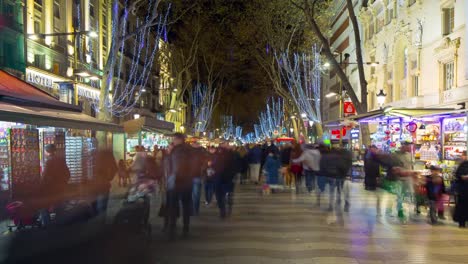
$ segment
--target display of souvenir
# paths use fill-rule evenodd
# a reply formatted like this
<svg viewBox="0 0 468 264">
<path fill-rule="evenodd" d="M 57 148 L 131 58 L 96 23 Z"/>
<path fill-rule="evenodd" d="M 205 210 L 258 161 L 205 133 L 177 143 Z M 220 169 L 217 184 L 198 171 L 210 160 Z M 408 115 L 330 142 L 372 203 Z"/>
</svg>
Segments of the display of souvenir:
<svg viewBox="0 0 468 264">
<path fill-rule="evenodd" d="M 9 144 L 9 134 L 8 129 L 4 128 L 0 128 L 0 191 L 6 191 L 10 189 L 10 173 L 11 169 L 10 165 Z"/>
<path fill-rule="evenodd" d="M 83 137 L 65 137 L 66 153 L 66 162 L 70 172 L 70 182 L 73 183 L 81 182 L 83 173 L 83 161 L 82 157 L 83 141 Z"/>
<path fill-rule="evenodd" d="M 15 192 L 18 186 L 20 188 L 26 186 L 33 185 L 40 181 L 40 174 L 39 167 L 40 169 L 39 156 L 39 134 L 37 129 L 26 127 L 28 128 L 11 128 L 10 133 L 11 167 L 12 188 Z"/>
</svg>

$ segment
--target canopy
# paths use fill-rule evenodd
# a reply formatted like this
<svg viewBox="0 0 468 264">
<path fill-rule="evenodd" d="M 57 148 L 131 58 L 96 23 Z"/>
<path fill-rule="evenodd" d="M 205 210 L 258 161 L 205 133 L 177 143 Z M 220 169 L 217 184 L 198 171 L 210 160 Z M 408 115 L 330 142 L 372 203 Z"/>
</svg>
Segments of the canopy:
<svg viewBox="0 0 468 264">
<path fill-rule="evenodd" d="M 276 141 L 277 142 L 294 142 L 295 140 L 294 138 L 288 137 L 279 137 L 281 138 L 277 138 Z"/>
<path fill-rule="evenodd" d="M 77 129 L 87 129 L 100 131 L 119 132 L 123 132 L 123 128 L 121 126 L 111 123 L 104 122 L 80 112 L 67 111 L 63 110 L 58 110 L 32 106 L 32 107 L 21 106 L 5 102 L 0 102 L 0 120 L 5 121 L 22 123 L 40 126 L 48 126 Z"/>
<path fill-rule="evenodd" d="M 449 115 L 456 109 L 452 108 L 395 108 L 390 107 L 381 109 L 358 115 L 349 117 L 351 119 L 361 122 L 367 122 L 378 121 L 378 120 L 386 117 L 403 118 L 413 119 L 430 116 L 441 115 L 441 116 L 445 115 Z"/>
<path fill-rule="evenodd" d="M 154 118 L 144 117 L 140 117 L 140 118 L 127 121 L 123 123 L 124 131 L 129 134 L 134 134 L 143 131 L 151 132 L 156 133 L 167 135 L 173 135 L 174 124 L 170 122 L 165 121 Z"/>
<path fill-rule="evenodd" d="M 2 101 L 12 102 L 17 105 L 34 106 L 51 108 L 63 110 L 74 111 L 81 112 L 81 107 L 68 104 L 60 101 L 55 98 L 47 93 L 24 81 L 4 71 L 0 70 L 0 97 Z"/>
</svg>

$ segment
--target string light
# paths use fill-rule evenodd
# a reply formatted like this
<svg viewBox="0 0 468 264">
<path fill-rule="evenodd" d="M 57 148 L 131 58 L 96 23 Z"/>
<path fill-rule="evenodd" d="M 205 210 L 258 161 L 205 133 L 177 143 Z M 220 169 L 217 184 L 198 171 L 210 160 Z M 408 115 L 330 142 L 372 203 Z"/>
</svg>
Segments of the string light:
<svg viewBox="0 0 468 264">
<path fill-rule="evenodd" d="M 305 114 L 308 120 L 315 122 L 321 122 L 320 101 L 321 97 L 320 93 L 321 85 L 321 60 L 319 51 L 316 45 L 314 45 L 311 50 L 310 54 L 306 53 L 293 53 L 291 62 L 288 52 L 285 52 L 279 55 L 275 54 L 278 66 L 281 70 L 281 75 L 286 83 L 294 103 L 298 111 Z"/>
<path fill-rule="evenodd" d="M 217 91 L 216 86 L 210 89 L 208 86 L 197 83 L 194 88 L 191 94 L 191 98 L 193 118 L 195 122 L 195 132 L 205 132 L 211 120 L 212 115 L 214 108 L 215 99 Z"/>
</svg>

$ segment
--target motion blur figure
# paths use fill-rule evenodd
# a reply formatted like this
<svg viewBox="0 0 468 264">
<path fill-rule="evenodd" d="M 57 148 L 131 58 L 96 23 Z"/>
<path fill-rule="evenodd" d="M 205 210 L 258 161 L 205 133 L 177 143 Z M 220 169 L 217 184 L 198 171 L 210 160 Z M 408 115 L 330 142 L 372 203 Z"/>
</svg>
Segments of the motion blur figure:
<svg viewBox="0 0 468 264">
<path fill-rule="evenodd" d="M 468 167 L 467 154 L 465 150 L 462 155 L 462 160 L 455 174 L 456 180 L 456 203 L 454 215 L 454 221 L 458 222 L 460 228 L 466 228 L 466 221 L 468 221 Z"/>
<path fill-rule="evenodd" d="M 70 172 L 68 166 L 67 168 L 65 157 L 58 155 L 56 147 L 53 143 L 45 146 L 46 161 L 42 175 L 41 190 L 41 199 L 43 203 L 42 209 L 40 211 L 41 222 L 44 227 L 50 224 L 50 217 L 49 208 L 54 207 L 56 211 L 60 209 L 63 204 L 66 200 L 68 182 L 70 178 Z"/>
<path fill-rule="evenodd" d="M 94 194 L 93 207 L 95 211 L 96 215 L 105 215 L 107 208 L 109 198 L 109 194 L 111 186 L 111 182 L 115 176 L 118 170 L 117 164 L 111 149 L 102 149 L 102 150 L 98 150 L 95 156 L 94 180 L 93 184 Z"/>
<path fill-rule="evenodd" d="M 220 217 L 223 219 L 231 214 L 232 210 L 233 203 L 234 179 L 236 175 L 239 170 L 238 165 L 236 160 L 236 156 L 227 143 L 221 143 L 219 151 L 215 158 L 214 164 L 216 181 L 216 197 L 218 205 L 220 212 Z M 227 210 L 225 209 L 227 204 Z"/>
<path fill-rule="evenodd" d="M 183 237 L 187 237 L 189 234 L 190 216 L 192 208 L 192 190 L 193 180 L 191 170 L 191 165 L 190 161 L 192 148 L 185 143 L 185 135 L 177 132 L 174 136 L 173 143 L 174 147 L 169 155 L 168 161 L 169 171 L 169 175 L 167 181 L 167 206 L 168 214 L 169 236 L 171 240 L 175 238 L 176 232 L 176 224 L 179 206 L 178 205 L 180 201 L 182 205 L 183 225 Z"/>
</svg>

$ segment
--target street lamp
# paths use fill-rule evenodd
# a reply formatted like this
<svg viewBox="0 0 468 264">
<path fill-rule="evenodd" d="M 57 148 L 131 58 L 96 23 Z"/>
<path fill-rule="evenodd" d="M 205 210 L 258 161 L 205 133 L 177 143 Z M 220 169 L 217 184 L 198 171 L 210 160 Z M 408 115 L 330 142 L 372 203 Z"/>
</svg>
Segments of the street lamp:
<svg viewBox="0 0 468 264">
<path fill-rule="evenodd" d="M 139 119 L 140 118 L 140 114 L 134 114 L 133 117 L 134 115 L 134 119 Z"/>
<path fill-rule="evenodd" d="M 307 114 L 306 113 L 302 113 L 301 116 L 302 119 L 306 119 L 307 118 Z"/>
<path fill-rule="evenodd" d="M 381 89 L 377 95 L 376 94 L 378 105 L 379 103 L 379 107 L 382 108 L 383 104 L 384 105 L 387 94 L 384 93 L 383 89 Z"/>
</svg>

